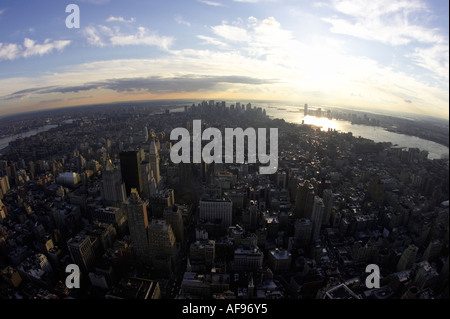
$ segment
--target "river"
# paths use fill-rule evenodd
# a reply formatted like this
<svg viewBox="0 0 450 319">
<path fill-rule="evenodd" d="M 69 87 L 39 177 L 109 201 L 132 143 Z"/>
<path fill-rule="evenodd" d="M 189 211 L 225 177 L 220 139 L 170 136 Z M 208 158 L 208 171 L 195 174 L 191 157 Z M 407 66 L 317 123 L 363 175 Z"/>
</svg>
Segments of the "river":
<svg viewBox="0 0 450 319">
<path fill-rule="evenodd" d="M 43 132 L 47 131 L 58 126 L 59 125 L 49 124 L 48 124 L 38 128 L 30 130 L 21 134 L 19 134 L 7 137 L 0 139 L 0 151 L 7 147 L 11 141 L 13 141 L 19 138 L 23 138 L 32 136 L 37 134 Z"/>
<path fill-rule="evenodd" d="M 353 124 L 349 121 L 344 120 L 330 119 L 323 117 L 317 117 L 308 115 L 304 117 L 303 110 L 294 111 L 288 107 L 266 107 L 266 114 L 274 118 L 279 118 L 283 119 L 287 122 L 294 123 L 302 123 L 319 126 L 322 130 L 326 131 L 330 128 L 334 130 L 347 133 L 350 132 L 356 137 L 360 136 L 378 142 L 391 142 L 394 147 L 411 148 L 416 148 L 428 151 L 428 159 L 434 159 L 449 158 L 449 148 L 436 142 L 426 140 L 421 138 L 388 131 L 381 127 Z"/>
</svg>

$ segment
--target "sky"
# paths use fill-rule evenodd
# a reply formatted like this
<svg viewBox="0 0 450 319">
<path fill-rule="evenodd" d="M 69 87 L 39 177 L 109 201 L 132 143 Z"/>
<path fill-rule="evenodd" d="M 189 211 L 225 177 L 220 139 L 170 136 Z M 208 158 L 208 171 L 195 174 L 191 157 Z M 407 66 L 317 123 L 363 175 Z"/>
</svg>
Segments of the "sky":
<svg viewBox="0 0 450 319">
<path fill-rule="evenodd" d="M 445 0 L 318 0 L 168 0 L 164 1 L 134 0 L 0 0 L 0 116 L 49 108 L 110 102 L 157 99 L 210 99 L 231 101 L 272 100 L 300 106 L 305 104 L 391 111 L 429 115 L 449 119 L 449 2 Z M 72 12 L 65 9 L 71 3 L 79 6 L 80 28 L 68 28 L 65 21 Z"/>
</svg>

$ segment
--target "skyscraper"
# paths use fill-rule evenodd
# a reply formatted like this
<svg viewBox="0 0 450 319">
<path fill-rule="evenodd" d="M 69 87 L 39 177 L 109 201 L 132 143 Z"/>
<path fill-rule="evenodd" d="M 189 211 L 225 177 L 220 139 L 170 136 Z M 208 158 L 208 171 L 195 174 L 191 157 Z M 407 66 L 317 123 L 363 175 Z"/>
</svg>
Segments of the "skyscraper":
<svg viewBox="0 0 450 319">
<path fill-rule="evenodd" d="M 176 239 L 171 226 L 166 220 L 162 219 L 152 219 L 151 223 L 150 223 L 148 232 L 149 236 L 149 245 L 152 256 L 165 257 L 170 257 L 174 258 L 176 254 Z"/>
<path fill-rule="evenodd" d="M 304 116 L 307 116 L 308 114 L 308 104 L 305 104 L 304 107 Z"/>
<path fill-rule="evenodd" d="M 141 163 L 140 153 L 137 151 L 125 151 L 119 153 L 122 179 L 125 184 L 126 192 L 127 196 L 130 196 L 131 190 L 133 187 L 140 193 L 142 192 L 143 188 L 142 180 L 140 171 L 141 171 L 140 163 Z"/>
<path fill-rule="evenodd" d="M 406 248 L 401 257 L 397 265 L 397 271 L 401 271 L 412 268 L 413 265 L 415 261 L 418 250 L 418 247 L 413 244 L 411 244 Z"/>
<path fill-rule="evenodd" d="M 203 197 L 200 201 L 199 205 L 200 211 L 199 217 L 203 220 L 213 222 L 219 219 L 222 227 L 227 227 L 232 225 L 232 201 L 228 197 L 218 198 L 213 198 Z"/>
<path fill-rule="evenodd" d="M 297 192 L 296 197 L 294 214 L 296 218 L 304 218 L 309 219 L 311 218 L 312 208 L 314 202 L 314 198 L 315 194 L 314 187 L 309 180 L 305 180 L 304 182 L 299 184 L 297 188 Z"/>
<path fill-rule="evenodd" d="M 172 206 L 165 209 L 163 214 L 164 218 L 168 224 L 172 227 L 172 229 L 177 241 L 180 243 L 182 243 L 184 239 L 184 226 L 182 214 L 181 209 L 176 206 Z"/>
<path fill-rule="evenodd" d="M 302 247 L 306 247 L 310 244 L 312 236 L 313 226 L 311 220 L 307 219 L 297 219 L 297 220 L 294 227 L 295 227 L 295 233 L 294 237 L 297 244 L 298 245 Z"/>
<path fill-rule="evenodd" d="M 125 207 L 127 212 L 128 218 L 128 222 L 131 239 L 136 255 L 141 261 L 150 261 L 150 253 L 148 233 L 147 202 L 142 201 L 136 189 L 132 189 L 131 191 L 129 200 L 125 203 Z"/>
<path fill-rule="evenodd" d="M 95 261 L 95 256 L 91 241 L 90 236 L 84 233 L 81 233 L 76 236 L 70 239 L 67 243 L 68 249 L 71 257 L 74 262 L 79 266 L 82 271 L 88 271 L 93 270 Z"/>
<path fill-rule="evenodd" d="M 332 209 L 333 205 L 333 194 L 331 189 L 325 189 L 323 192 L 323 201 L 325 206 L 324 211 L 324 215 L 322 221 L 322 225 L 326 225 L 329 223 Z"/>
<path fill-rule="evenodd" d="M 314 198 L 314 203 L 312 211 L 312 220 L 313 226 L 312 243 L 313 243 L 318 239 L 322 223 L 322 221 L 324 214 L 325 206 L 322 199 L 320 197 L 316 196 Z"/>
<path fill-rule="evenodd" d="M 155 139 L 156 138 L 152 138 L 150 145 L 149 154 L 149 160 L 151 167 L 151 171 L 153 172 L 153 176 L 155 179 L 157 186 L 159 183 L 161 178 L 160 177 L 159 163 L 160 159 L 157 146 Z"/>
<path fill-rule="evenodd" d="M 120 170 L 114 166 L 110 159 L 108 159 L 106 164 L 105 169 L 102 174 L 103 178 L 102 190 L 103 200 L 106 204 L 111 204 L 125 201 L 126 197 L 125 185 L 122 182 L 122 178 Z"/>
</svg>

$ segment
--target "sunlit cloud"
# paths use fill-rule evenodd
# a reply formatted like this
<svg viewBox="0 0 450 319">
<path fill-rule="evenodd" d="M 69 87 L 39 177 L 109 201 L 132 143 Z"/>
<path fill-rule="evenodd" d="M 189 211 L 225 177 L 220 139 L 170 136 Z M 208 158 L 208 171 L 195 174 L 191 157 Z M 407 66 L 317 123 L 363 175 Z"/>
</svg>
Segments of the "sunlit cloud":
<svg viewBox="0 0 450 319">
<path fill-rule="evenodd" d="M 142 78 L 142 77 L 129 78 L 109 79 L 102 81 L 85 83 L 80 85 L 72 86 L 48 86 L 26 89 L 14 92 L 6 96 L 0 98 L 4 100 L 9 100 L 29 98 L 35 95 L 39 95 L 59 93 L 61 94 L 72 93 L 76 93 L 98 89 L 111 90 L 119 93 L 124 92 L 132 93 L 141 92 L 155 93 L 159 94 L 164 93 L 192 92 L 211 91 L 219 89 L 226 84 L 229 86 L 243 85 L 257 85 L 275 83 L 275 80 L 265 80 L 243 76 L 208 76 L 186 75 L 184 76 L 168 78 L 156 76 Z"/>
<path fill-rule="evenodd" d="M 372 1 L 368 2 L 364 1 L 336 0 L 332 2 L 332 7 L 338 12 L 345 15 L 345 18 L 323 18 L 323 20 L 332 24 L 331 32 L 345 34 L 364 39 L 378 41 L 393 45 L 404 45 L 414 41 L 425 43 L 434 43 L 443 40 L 443 37 L 437 33 L 437 30 L 427 28 L 418 24 L 412 17 L 418 14 L 426 14 L 427 10 L 427 6 L 420 1 L 414 0 L 388 0 Z"/>
<path fill-rule="evenodd" d="M 448 45 L 442 44 L 438 44 L 433 46 L 425 48 L 415 48 L 414 53 L 411 53 L 409 56 L 416 64 L 426 69 L 431 72 L 435 73 L 438 77 L 447 81 L 447 86 L 448 88 L 449 72 L 449 50 Z"/>
<path fill-rule="evenodd" d="M 136 19 L 122 13 L 102 17 L 99 22 L 85 25 L 77 34 L 83 36 L 87 49 L 99 55 L 90 54 L 83 64 L 75 59 L 68 65 L 41 71 L 33 76 L 0 78 L 0 99 L 12 105 L 42 105 L 42 101 L 64 102 L 72 104 L 106 100 L 188 97 L 204 98 L 208 96 L 227 99 L 260 99 L 285 100 L 294 103 L 326 104 L 343 107 L 393 109 L 406 112 L 412 111 L 444 117 L 448 117 L 448 92 L 448 39 L 437 29 L 426 26 L 428 8 L 420 1 L 384 0 L 373 2 L 336 1 L 312 4 L 316 9 L 331 15 L 314 18 L 322 27 L 321 32 L 310 37 L 301 35 L 295 24 L 284 22 L 279 14 L 265 16 L 256 11 L 242 17 L 208 20 L 217 22 L 209 23 L 202 28 L 186 13 L 175 15 L 171 12 L 167 19 L 178 24 L 175 28 L 165 27 L 156 32 L 151 27 L 134 24 Z M 5 61 L 62 51 L 69 43 L 46 40 L 32 40 L 29 34 L 24 42 L 0 43 L 0 59 Z M 102 56 L 102 52 L 125 46 L 137 47 L 138 56 L 133 56 L 132 50 L 126 50 L 130 55 L 122 59 L 108 60 Z M 376 53 L 368 55 L 354 47 L 369 42 L 377 48 L 387 49 L 386 59 L 379 59 Z M 215 8 L 224 6 L 225 1 L 198 1 Z M 185 40 L 175 33 L 180 30 L 193 32 Z M 233 2 L 265 2 L 256 0 L 237 0 Z M 219 11 L 202 5 L 205 10 L 212 12 Z M 141 58 L 148 51 L 151 55 Z M 396 59 L 391 57 L 395 49 Z"/>
<path fill-rule="evenodd" d="M 342 16 L 327 17 L 322 19 L 332 25 L 330 32 L 346 35 L 366 40 L 379 42 L 396 47 L 400 46 L 410 48 L 411 52 L 404 55 L 410 62 L 424 68 L 439 78 L 448 81 L 449 54 L 448 35 L 443 34 L 438 28 L 429 28 L 424 23 L 430 19 L 430 10 L 425 2 L 418 0 L 399 0 L 361 1 L 335 0 L 328 4 L 321 3 L 321 6 L 326 6 L 336 11 Z"/>
</svg>

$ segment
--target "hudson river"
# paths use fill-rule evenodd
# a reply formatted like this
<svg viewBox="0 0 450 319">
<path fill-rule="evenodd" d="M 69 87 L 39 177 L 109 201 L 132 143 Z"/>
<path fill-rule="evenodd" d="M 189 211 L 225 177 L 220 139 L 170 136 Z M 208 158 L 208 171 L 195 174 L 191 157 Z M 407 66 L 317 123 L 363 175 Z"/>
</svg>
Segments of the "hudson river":
<svg viewBox="0 0 450 319">
<path fill-rule="evenodd" d="M 265 107 L 267 115 L 273 118 L 279 118 L 291 123 L 297 123 L 301 124 L 303 120 L 305 124 L 315 125 L 326 131 L 330 128 L 342 132 L 351 132 L 356 137 L 360 136 L 378 142 L 391 142 L 393 147 L 416 148 L 428 151 L 428 159 L 434 159 L 449 158 L 449 148 L 443 145 L 417 137 L 387 131 L 380 127 L 353 124 L 349 121 L 332 119 L 332 121 L 324 117 L 318 118 L 314 116 L 304 116 L 303 110 L 293 111 L 291 107 Z"/>
</svg>

